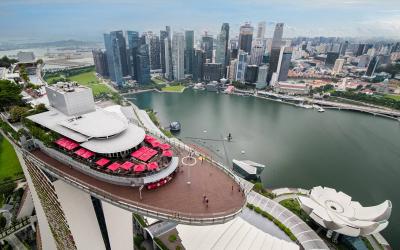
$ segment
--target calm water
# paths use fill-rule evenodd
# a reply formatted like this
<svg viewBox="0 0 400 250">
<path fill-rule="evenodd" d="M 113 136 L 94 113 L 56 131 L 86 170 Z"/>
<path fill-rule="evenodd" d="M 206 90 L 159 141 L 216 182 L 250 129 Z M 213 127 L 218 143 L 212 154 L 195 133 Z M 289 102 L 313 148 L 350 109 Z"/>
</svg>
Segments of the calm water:
<svg viewBox="0 0 400 250">
<path fill-rule="evenodd" d="M 186 90 L 183 94 L 167 93 L 144 93 L 131 96 L 131 100 L 141 108 L 152 108 L 157 112 L 162 125 L 167 127 L 170 121 L 181 121 L 182 129 L 178 137 L 187 142 L 200 145 L 212 152 L 221 161 L 231 163 L 232 158 L 241 159 L 248 159 L 268 165 L 261 176 L 264 184 L 267 188 L 289 187 L 298 187 L 309 188 L 319 185 L 331 187 L 345 192 L 366 206 L 376 204 L 388 199 L 392 201 L 394 207 L 389 226 L 383 233 L 395 250 L 400 248 L 400 170 L 400 124 L 396 121 L 358 113 L 328 110 L 321 113 L 271 101 L 250 97 L 232 96 L 202 91 Z M 219 140 L 227 135 L 232 132 L 233 142 L 223 142 Z"/>
</svg>

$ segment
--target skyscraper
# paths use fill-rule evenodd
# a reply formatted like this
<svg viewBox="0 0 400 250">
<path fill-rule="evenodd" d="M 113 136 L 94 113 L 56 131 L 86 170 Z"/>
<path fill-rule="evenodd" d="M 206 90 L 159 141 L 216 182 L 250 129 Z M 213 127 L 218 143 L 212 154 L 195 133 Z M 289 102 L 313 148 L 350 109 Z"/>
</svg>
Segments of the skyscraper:
<svg viewBox="0 0 400 250">
<path fill-rule="evenodd" d="M 139 46 L 138 51 L 136 56 L 137 74 L 136 81 L 141 85 L 150 83 L 151 78 L 150 77 L 150 65 L 149 54 L 149 49 L 147 44 L 144 44 Z"/>
<path fill-rule="evenodd" d="M 173 69 L 172 58 L 172 52 L 171 31 L 170 26 L 166 26 L 167 40 L 165 48 L 166 52 L 165 53 L 166 71 L 167 79 L 170 80 L 174 79 Z M 165 40 L 164 41 L 165 43 Z"/>
<path fill-rule="evenodd" d="M 347 41 L 345 41 L 345 42 L 341 44 L 340 51 L 340 55 L 343 55 L 341 56 L 345 55 L 346 51 L 348 47 L 349 42 Z"/>
<path fill-rule="evenodd" d="M 161 30 L 160 33 L 160 63 L 162 71 L 162 73 L 166 74 L 166 66 L 165 49 L 166 49 L 165 44 L 165 39 L 168 38 L 168 34 L 167 31 Z"/>
<path fill-rule="evenodd" d="M 115 31 L 111 32 L 116 39 L 116 42 L 119 48 L 120 57 L 121 61 L 121 65 L 122 75 L 125 76 L 129 75 L 128 65 L 127 56 L 127 52 L 126 41 L 122 31 Z"/>
<path fill-rule="evenodd" d="M 160 61 L 160 38 L 152 32 L 150 31 L 145 34 L 146 43 L 148 46 L 149 51 L 150 69 L 154 70 L 159 69 L 161 68 Z"/>
<path fill-rule="evenodd" d="M 132 79 L 137 79 L 137 71 L 136 58 L 138 50 L 139 44 L 140 46 L 140 41 L 139 32 L 135 31 L 127 31 L 128 48 L 127 53 L 129 74 L 131 75 Z"/>
<path fill-rule="evenodd" d="M 228 48 L 229 36 L 229 24 L 227 23 L 223 23 L 220 34 L 218 35 L 217 42 L 216 53 L 216 57 L 215 59 L 216 63 L 220 63 L 222 66 L 223 74 L 225 78 L 226 76 L 226 67 L 228 66 L 229 62 L 229 52 Z"/>
<path fill-rule="evenodd" d="M 248 53 L 249 55 L 251 52 L 252 40 L 253 36 L 253 32 L 254 28 L 249 24 L 251 23 L 246 23 L 240 27 L 239 40 L 239 49 L 240 49 Z"/>
<path fill-rule="evenodd" d="M 253 44 L 250 57 L 250 64 L 259 66 L 262 62 L 265 50 L 265 48 L 261 40 L 256 40 Z"/>
<path fill-rule="evenodd" d="M 233 61 L 232 59 L 228 68 L 229 69 L 228 72 L 228 79 L 231 81 L 236 80 L 236 73 L 237 69 L 238 59 L 233 59 Z"/>
<path fill-rule="evenodd" d="M 213 56 L 213 44 L 214 40 L 212 36 L 208 35 L 206 31 L 202 38 L 201 47 L 203 51 L 204 51 L 206 56 L 206 61 L 208 58 L 209 62 L 212 62 Z"/>
<path fill-rule="evenodd" d="M 276 72 L 278 73 L 278 81 L 286 81 L 288 77 L 288 71 L 289 71 L 292 54 L 292 48 L 288 47 L 282 47 L 281 49 L 280 56 L 278 64 L 278 68 Z"/>
<path fill-rule="evenodd" d="M 213 81 L 218 81 L 223 77 L 222 70 L 222 64 L 218 63 L 205 63 L 203 67 L 203 77 L 204 81 L 208 82 Z"/>
<path fill-rule="evenodd" d="M 277 72 L 278 65 L 280 54 L 282 42 L 283 30 L 284 24 L 282 23 L 277 23 L 275 27 L 274 33 L 272 41 L 270 54 L 269 63 L 268 74 L 267 79 L 267 83 L 269 83 L 272 77 L 273 73 Z"/>
<path fill-rule="evenodd" d="M 106 53 L 99 49 L 98 50 L 94 49 L 92 51 L 95 67 L 97 73 L 104 77 L 108 77 L 109 76 L 108 71 L 107 58 Z"/>
<path fill-rule="evenodd" d="M 266 79 L 267 81 L 268 67 L 267 65 L 261 65 L 258 70 L 258 74 L 256 84 L 256 88 L 259 89 L 265 88 L 267 86 Z"/>
<path fill-rule="evenodd" d="M 257 39 L 261 39 L 261 40 L 265 38 L 266 27 L 266 23 L 267 22 L 263 21 L 258 23 L 257 32 Z"/>
<path fill-rule="evenodd" d="M 185 31 L 185 73 L 188 74 L 193 74 L 194 53 L 194 31 L 192 30 L 189 30 Z"/>
<path fill-rule="evenodd" d="M 117 34 L 112 32 L 108 34 L 104 34 L 104 41 L 106 50 L 107 60 L 108 69 L 110 78 L 116 85 L 121 86 L 123 85 L 122 64 L 121 57 L 120 48 L 118 45 L 118 40 L 116 35 Z"/>
<path fill-rule="evenodd" d="M 374 56 L 369 63 L 368 66 L 366 73 L 367 76 L 373 76 L 374 74 L 376 69 L 379 62 L 379 58 L 378 56 Z"/>
<path fill-rule="evenodd" d="M 257 81 L 258 71 L 258 66 L 256 65 L 247 65 L 245 73 L 245 82 L 250 83 L 255 83 Z"/>
<path fill-rule="evenodd" d="M 343 59 L 336 59 L 332 72 L 333 75 L 335 75 L 341 72 L 342 69 L 345 62 L 345 60 Z"/>
<path fill-rule="evenodd" d="M 195 52 L 194 59 L 193 80 L 199 82 L 203 80 L 204 64 L 206 61 L 205 55 L 204 51 L 200 50 L 196 50 Z"/>
<path fill-rule="evenodd" d="M 248 53 L 242 50 L 240 50 L 238 55 L 238 59 L 236 71 L 236 75 L 235 80 L 243 82 L 245 79 L 245 72 L 248 62 Z"/>
<path fill-rule="evenodd" d="M 184 53 L 185 41 L 183 33 L 178 32 L 174 32 L 172 42 L 172 64 L 174 80 L 179 80 L 177 81 L 184 79 Z"/>
<path fill-rule="evenodd" d="M 327 56 L 325 61 L 325 65 L 329 67 L 333 67 L 335 63 L 336 59 L 340 58 L 339 57 L 339 53 L 337 52 L 327 52 Z"/>
</svg>

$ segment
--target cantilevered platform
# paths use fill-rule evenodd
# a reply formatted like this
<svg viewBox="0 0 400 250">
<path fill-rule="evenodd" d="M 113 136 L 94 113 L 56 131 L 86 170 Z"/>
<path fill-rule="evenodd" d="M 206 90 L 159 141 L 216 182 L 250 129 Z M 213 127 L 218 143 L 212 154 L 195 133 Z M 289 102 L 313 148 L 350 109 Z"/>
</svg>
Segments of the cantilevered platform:
<svg viewBox="0 0 400 250">
<path fill-rule="evenodd" d="M 142 191 L 142 199 L 140 199 L 139 188 L 111 184 L 94 178 L 84 174 L 54 159 L 37 149 L 31 152 L 25 152 L 25 156 L 30 160 L 36 161 L 36 164 L 50 174 L 71 184 L 101 199 L 128 210 L 144 215 L 160 219 L 176 221 L 182 224 L 189 224 L 202 225 L 223 223 L 232 219 L 240 212 L 246 201 L 245 195 L 232 176 L 207 161 L 197 160 L 196 165 L 191 167 L 181 166 L 178 172 L 171 182 L 155 190 L 146 190 L 144 187 Z M 204 193 L 209 200 L 208 207 L 203 200 Z M 190 177 L 188 172 L 190 167 Z"/>
</svg>

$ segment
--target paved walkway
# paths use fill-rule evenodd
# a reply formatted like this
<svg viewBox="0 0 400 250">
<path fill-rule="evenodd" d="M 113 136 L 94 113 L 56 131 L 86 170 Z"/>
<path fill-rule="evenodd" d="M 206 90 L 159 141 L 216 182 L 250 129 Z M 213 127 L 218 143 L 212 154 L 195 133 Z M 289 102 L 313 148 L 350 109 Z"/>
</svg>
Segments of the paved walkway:
<svg viewBox="0 0 400 250">
<path fill-rule="evenodd" d="M 303 221 L 297 216 L 277 202 L 261 195 L 253 191 L 248 194 L 247 201 L 250 203 L 258 207 L 272 215 L 292 231 L 292 232 L 297 238 L 299 242 L 304 249 L 329 249 L 328 247 L 320 237 Z"/>
</svg>

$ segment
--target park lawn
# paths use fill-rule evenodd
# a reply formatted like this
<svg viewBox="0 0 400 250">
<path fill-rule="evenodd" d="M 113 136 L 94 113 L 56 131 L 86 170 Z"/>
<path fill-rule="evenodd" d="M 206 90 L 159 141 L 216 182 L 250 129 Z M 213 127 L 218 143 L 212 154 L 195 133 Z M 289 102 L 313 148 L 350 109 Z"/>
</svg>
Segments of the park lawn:
<svg viewBox="0 0 400 250">
<path fill-rule="evenodd" d="M 0 138 L 0 182 L 6 178 L 17 179 L 21 177 L 23 177 L 23 173 L 14 149 L 7 139 L 3 138 Z"/>
<path fill-rule="evenodd" d="M 95 75 L 95 71 L 89 71 L 91 72 L 87 72 L 75 75 L 68 77 L 73 81 L 75 81 L 82 85 L 92 88 L 93 94 L 95 96 L 97 96 L 103 93 L 112 93 L 112 90 L 107 86 L 106 85 L 99 82 Z"/>
<path fill-rule="evenodd" d="M 385 97 L 393 99 L 397 101 L 400 101 L 400 95 L 388 94 L 386 95 L 385 96 Z"/>
<path fill-rule="evenodd" d="M 177 85 L 175 86 L 167 86 L 162 88 L 162 91 L 171 92 L 182 92 L 185 87 L 186 86 L 181 85 Z"/>
<path fill-rule="evenodd" d="M 166 81 L 164 81 L 157 78 L 152 78 L 151 80 L 156 84 L 164 84 L 168 82 Z"/>
</svg>

